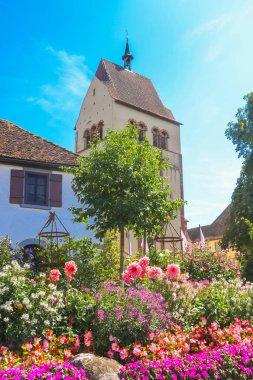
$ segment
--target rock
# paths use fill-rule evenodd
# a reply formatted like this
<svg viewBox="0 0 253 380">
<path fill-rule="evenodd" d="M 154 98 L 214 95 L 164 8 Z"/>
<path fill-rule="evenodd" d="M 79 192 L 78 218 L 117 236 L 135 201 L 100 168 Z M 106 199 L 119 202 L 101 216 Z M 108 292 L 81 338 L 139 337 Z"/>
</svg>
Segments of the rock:
<svg viewBox="0 0 253 380">
<path fill-rule="evenodd" d="M 88 353 L 83 353 L 75 356 L 71 361 L 72 365 L 85 370 L 88 380 L 118 380 L 120 376 L 118 376 L 121 366 L 116 360 L 111 359 L 103 357 L 96 356 L 92 354 Z"/>
</svg>

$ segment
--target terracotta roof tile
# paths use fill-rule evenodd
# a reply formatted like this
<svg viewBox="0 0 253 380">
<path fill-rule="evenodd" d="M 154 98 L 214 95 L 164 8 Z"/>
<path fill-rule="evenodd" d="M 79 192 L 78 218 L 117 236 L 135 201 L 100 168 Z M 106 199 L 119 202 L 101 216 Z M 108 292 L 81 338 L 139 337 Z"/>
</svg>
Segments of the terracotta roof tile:
<svg viewBox="0 0 253 380">
<path fill-rule="evenodd" d="M 126 104 L 129 106 L 133 107 L 173 122 L 179 124 L 175 119 L 171 111 L 164 106 L 157 93 L 153 84 L 150 79 L 131 71 L 127 70 L 120 66 L 104 59 L 101 59 L 99 66 L 96 73 L 96 77 L 106 85 L 112 98 L 119 102 Z"/>
<path fill-rule="evenodd" d="M 59 165 L 75 165 L 78 156 L 70 151 L 60 146 L 42 138 L 6 120 L 0 119 L 0 159 L 2 158 L 22 160 Z"/>
<path fill-rule="evenodd" d="M 213 223 L 209 225 L 201 226 L 201 229 L 206 240 L 214 239 L 221 239 L 224 234 L 225 230 L 226 230 L 227 222 L 230 212 L 230 204 L 217 218 Z M 195 227 L 195 228 L 188 229 L 188 233 L 190 237 L 191 241 L 195 242 L 200 240 L 200 236 L 199 227 Z"/>
</svg>

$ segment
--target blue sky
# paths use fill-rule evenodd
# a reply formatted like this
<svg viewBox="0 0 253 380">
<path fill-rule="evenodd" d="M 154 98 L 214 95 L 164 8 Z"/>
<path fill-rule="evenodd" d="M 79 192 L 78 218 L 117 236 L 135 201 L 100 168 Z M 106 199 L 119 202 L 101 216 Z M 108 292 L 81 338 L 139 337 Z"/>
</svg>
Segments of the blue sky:
<svg viewBox="0 0 253 380">
<path fill-rule="evenodd" d="M 1 53 L 0 66 L 1 97 L 0 108 L 0 117 L 11 121 L 34 133 L 38 134 L 70 149 L 74 146 L 74 127 L 83 98 L 101 57 L 120 64 L 124 49 L 126 28 L 129 34 L 130 46 L 134 56 L 133 70 L 152 79 L 161 98 L 183 125 L 181 129 L 184 172 L 184 190 L 187 203 L 186 212 L 190 227 L 211 223 L 228 204 L 240 170 L 241 164 L 230 141 L 226 140 L 224 133 L 227 123 L 234 119 L 237 108 L 244 105 L 243 96 L 253 90 L 253 51 L 252 47 L 253 33 L 253 1 L 249 0 L 156 0 L 101 1 L 73 0 L 50 0 L 39 1 L 0 0 L 0 49 Z"/>
</svg>

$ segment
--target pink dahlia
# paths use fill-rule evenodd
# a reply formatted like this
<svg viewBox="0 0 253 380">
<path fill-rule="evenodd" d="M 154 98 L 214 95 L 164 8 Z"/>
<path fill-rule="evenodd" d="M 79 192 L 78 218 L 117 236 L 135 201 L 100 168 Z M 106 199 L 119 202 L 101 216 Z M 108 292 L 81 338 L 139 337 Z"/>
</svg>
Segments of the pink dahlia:
<svg viewBox="0 0 253 380">
<path fill-rule="evenodd" d="M 65 263 L 65 272 L 67 276 L 67 278 L 71 278 L 71 276 L 77 272 L 77 266 L 75 262 L 74 261 L 70 261 Z"/>
<path fill-rule="evenodd" d="M 123 273 L 122 277 L 124 282 L 128 284 L 132 283 L 133 282 L 132 279 L 131 275 L 130 275 L 127 271 Z"/>
<path fill-rule="evenodd" d="M 149 264 L 149 262 L 150 262 L 148 257 L 146 256 L 142 257 L 139 261 L 139 265 L 143 268 L 141 269 L 145 270 Z"/>
<path fill-rule="evenodd" d="M 178 265 L 174 264 L 170 264 L 167 268 L 166 272 L 168 276 L 172 279 L 176 279 L 180 274 L 180 267 Z"/>
<path fill-rule="evenodd" d="M 133 263 L 129 265 L 127 269 L 128 274 L 133 278 L 137 278 L 141 276 L 143 271 L 141 266 L 137 263 Z"/>
<path fill-rule="evenodd" d="M 60 279 L 61 274 L 59 270 L 58 269 L 54 269 L 50 271 L 50 277 L 51 281 L 56 282 L 58 282 Z"/>
<path fill-rule="evenodd" d="M 155 279 L 161 277 L 163 272 L 162 273 L 162 269 L 158 267 L 149 267 L 147 273 L 148 273 L 148 277 L 152 279 Z"/>
</svg>

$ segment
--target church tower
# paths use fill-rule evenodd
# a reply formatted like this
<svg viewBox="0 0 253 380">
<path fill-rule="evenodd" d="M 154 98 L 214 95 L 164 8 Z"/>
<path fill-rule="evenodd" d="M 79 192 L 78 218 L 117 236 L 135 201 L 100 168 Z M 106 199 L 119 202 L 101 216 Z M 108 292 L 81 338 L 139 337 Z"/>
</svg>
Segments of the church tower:
<svg viewBox="0 0 253 380">
<path fill-rule="evenodd" d="M 172 189 L 172 199 L 180 198 L 184 199 L 183 190 L 183 181 L 182 160 L 180 138 L 180 124 L 173 115 L 172 111 L 163 104 L 151 80 L 131 70 L 131 65 L 133 57 L 130 52 L 129 43 L 127 37 L 125 52 L 122 58 L 124 63 L 124 67 L 109 61 L 105 59 L 101 59 L 95 75 L 92 80 L 82 104 L 78 119 L 75 126 L 76 134 L 75 152 L 81 155 L 88 154 L 90 141 L 94 132 L 99 132 L 102 140 L 108 128 L 117 129 L 123 129 L 129 121 L 134 121 L 140 130 L 140 134 L 145 135 L 153 146 L 160 148 L 163 155 L 169 156 L 170 163 L 171 167 L 162 174 L 168 179 L 168 183 Z M 181 229 L 185 232 L 184 212 L 182 208 L 173 224 L 179 235 Z M 131 245 L 133 252 L 137 250 L 137 242 Z M 157 248 L 170 248 L 160 242 Z"/>
</svg>

